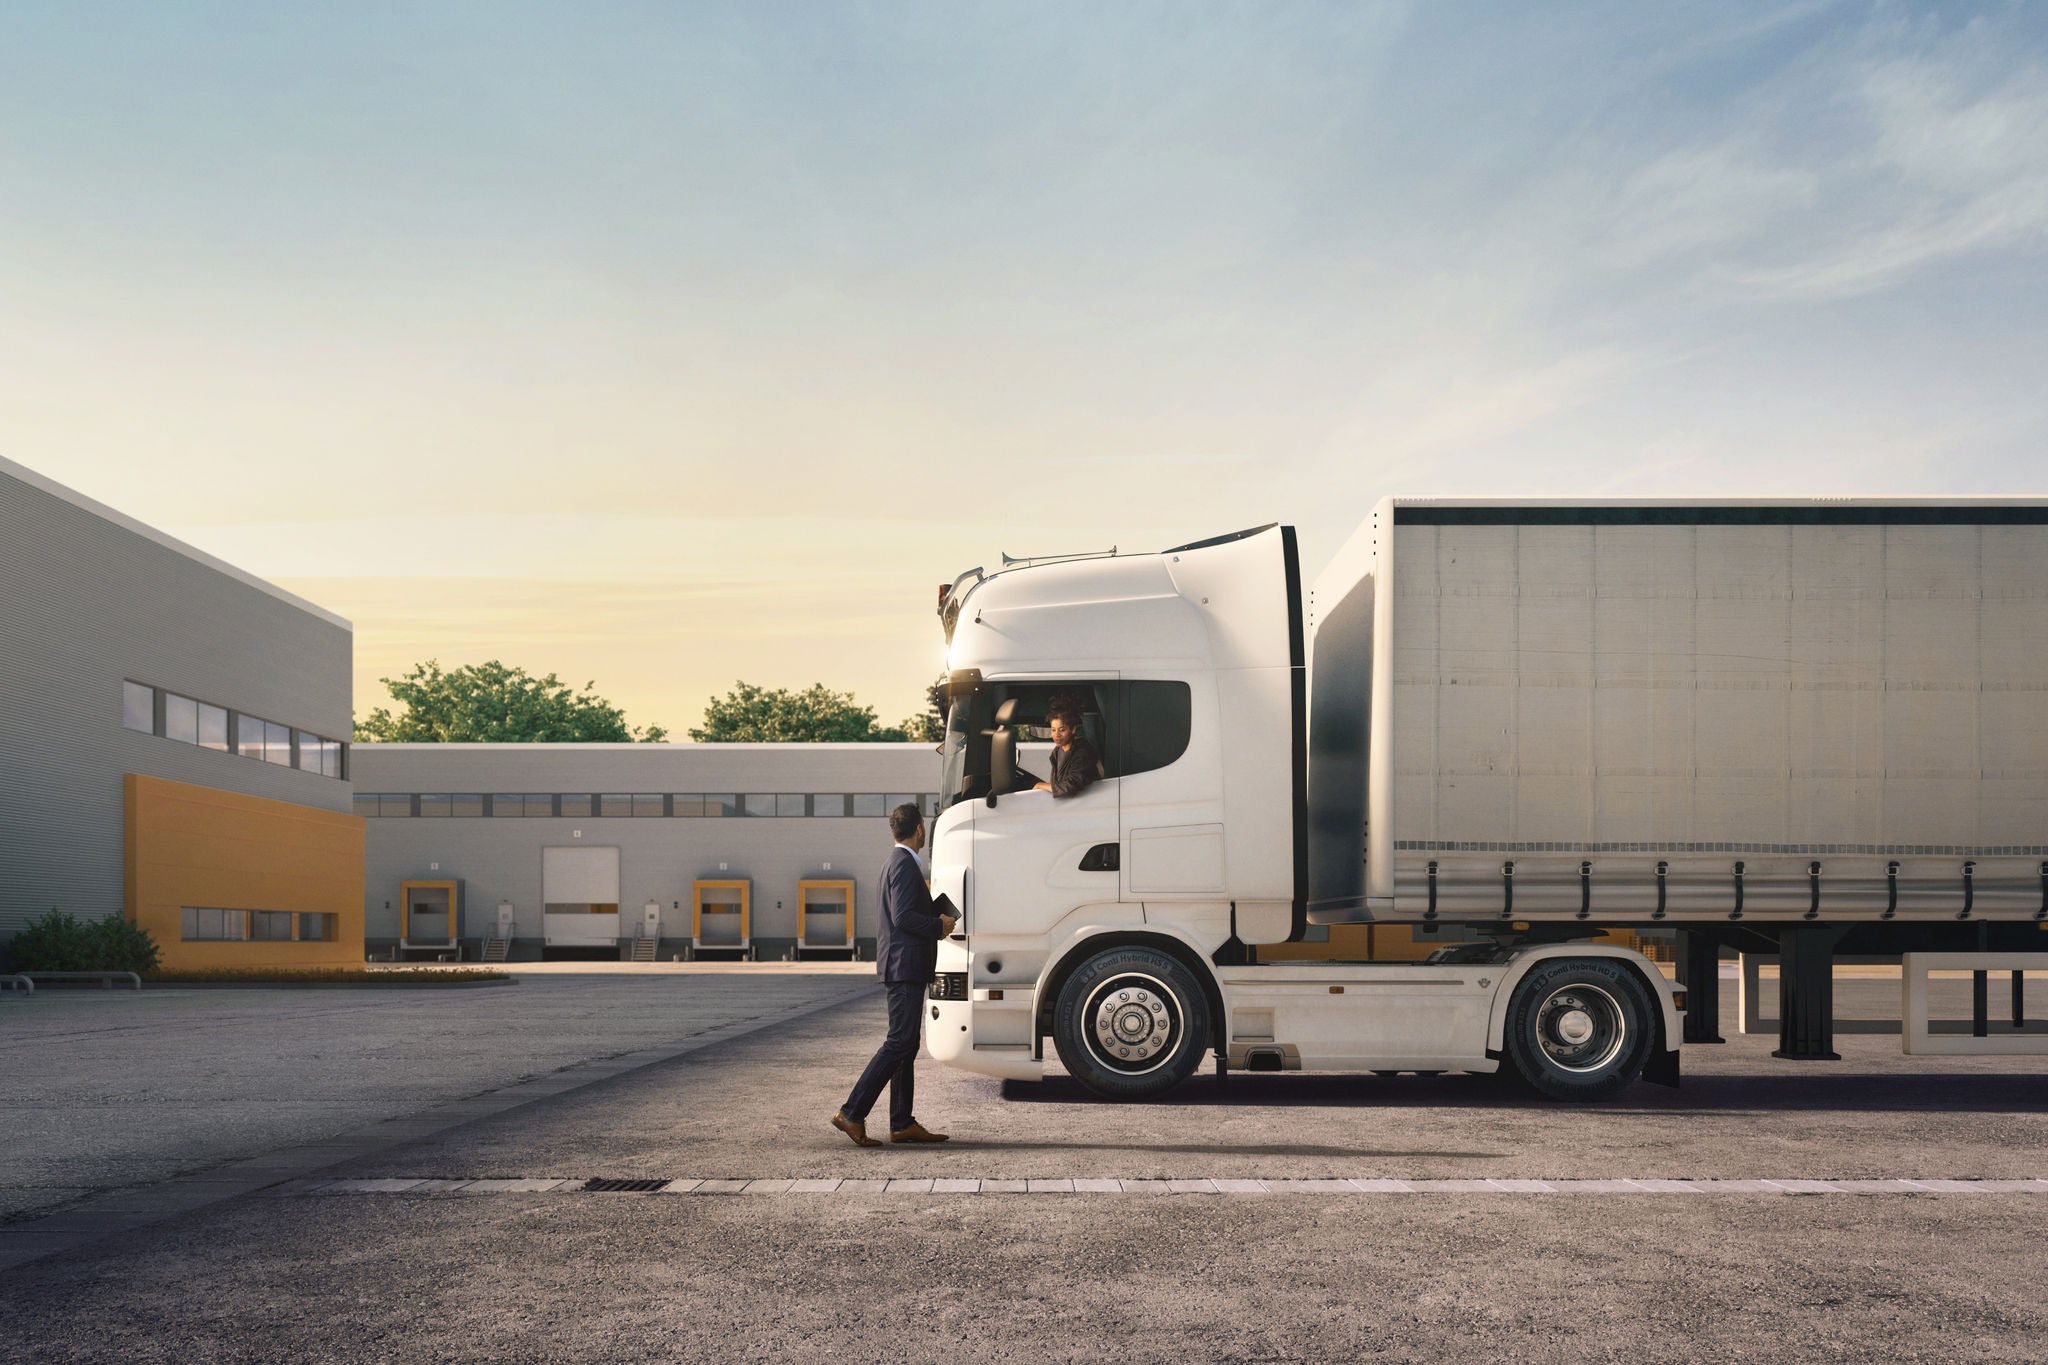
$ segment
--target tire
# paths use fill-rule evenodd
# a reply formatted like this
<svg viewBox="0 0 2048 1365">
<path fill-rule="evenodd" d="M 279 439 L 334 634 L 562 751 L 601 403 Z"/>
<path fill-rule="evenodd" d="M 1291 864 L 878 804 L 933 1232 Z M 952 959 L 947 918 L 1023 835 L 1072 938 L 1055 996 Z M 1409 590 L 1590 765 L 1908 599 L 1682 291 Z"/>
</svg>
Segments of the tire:
<svg viewBox="0 0 2048 1365">
<path fill-rule="evenodd" d="M 1126 947 L 1103 950 L 1084 962 L 1066 979 L 1055 1004 L 1053 1036 L 1060 1059 L 1072 1076 L 1096 1095 L 1115 1100 L 1143 1100 L 1164 1093 L 1194 1073 L 1208 1049 L 1210 1028 L 1206 995 L 1192 972 L 1172 955 L 1150 948 Z"/>
<path fill-rule="evenodd" d="M 1606 1098 L 1637 1080 L 1655 1044 L 1655 1006 L 1643 982 L 1625 963 L 1608 958 L 1559 958 L 1539 963 L 1517 984 L 1508 1011 L 1505 1040 L 1508 1057 L 1521 1077 L 1539 1093 L 1557 1100 L 1582 1101 Z"/>
</svg>

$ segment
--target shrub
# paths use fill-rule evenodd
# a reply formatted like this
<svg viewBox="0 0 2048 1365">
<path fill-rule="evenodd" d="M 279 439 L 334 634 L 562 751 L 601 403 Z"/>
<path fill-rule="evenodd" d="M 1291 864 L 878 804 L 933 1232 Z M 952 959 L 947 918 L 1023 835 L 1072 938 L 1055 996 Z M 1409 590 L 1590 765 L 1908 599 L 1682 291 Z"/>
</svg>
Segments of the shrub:
<svg viewBox="0 0 2048 1365">
<path fill-rule="evenodd" d="M 31 921 L 7 944 L 12 970 L 27 972 L 48 971 L 147 971 L 156 967 L 161 954 L 151 935 L 118 914 L 92 923 L 78 920 L 74 915 L 53 908 L 49 913 Z"/>
<path fill-rule="evenodd" d="M 90 970 L 130 971 L 140 974 L 152 971 L 159 965 L 161 954 L 151 935 L 124 916 L 112 915 L 101 920 L 93 927 L 98 961 Z"/>
</svg>

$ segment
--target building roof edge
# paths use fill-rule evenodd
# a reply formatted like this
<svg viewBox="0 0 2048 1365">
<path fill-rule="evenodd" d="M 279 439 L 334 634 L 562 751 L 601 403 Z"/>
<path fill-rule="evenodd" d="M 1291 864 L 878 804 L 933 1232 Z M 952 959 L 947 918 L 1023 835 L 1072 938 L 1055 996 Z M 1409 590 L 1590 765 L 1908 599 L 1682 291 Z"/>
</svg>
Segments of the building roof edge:
<svg viewBox="0 0 2048 1365">
<path fill-rule="evenodd" d="M 183 556 L 318 617 L 353 634 L 353 622 L 333 612 L 79 492 L 1 455 L 0 472 Z"/>
</svg>

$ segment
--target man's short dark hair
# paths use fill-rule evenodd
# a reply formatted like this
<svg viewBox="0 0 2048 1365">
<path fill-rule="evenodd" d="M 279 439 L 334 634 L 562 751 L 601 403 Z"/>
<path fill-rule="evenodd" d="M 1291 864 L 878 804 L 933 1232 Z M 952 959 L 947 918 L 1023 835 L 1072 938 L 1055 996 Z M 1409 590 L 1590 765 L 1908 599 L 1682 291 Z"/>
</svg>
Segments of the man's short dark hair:
<svg viewBox="0 0 2048 1365">
<path fill-rule="evenodd" d="M 905 803 L 892 809 L 888 818 L 891 831 L 897 842 L 906 841 L 914 835 L 923 822 L 923 816 L 918 806 L 913 803 Z"/>
</svg>

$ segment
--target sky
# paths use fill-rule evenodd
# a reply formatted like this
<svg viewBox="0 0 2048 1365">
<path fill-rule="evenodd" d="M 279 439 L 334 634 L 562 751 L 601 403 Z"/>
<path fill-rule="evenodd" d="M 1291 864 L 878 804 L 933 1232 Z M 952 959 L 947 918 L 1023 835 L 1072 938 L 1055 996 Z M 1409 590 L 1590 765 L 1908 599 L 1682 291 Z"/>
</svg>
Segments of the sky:
<svg viewBox="0 0 2048 1365">
<path fill-rule="evenodd" d="M 353 620 L 359 716 L 414 662 L 505 660 L 597 691 L 678 737 L 735 681 L 851 690 L 889 723 L 915 710 L 943 662 L 935 586 L 999 556 L 1160 547 L 1272 520 L 1297 525 L 1310 580 L 1379 496 L 1820 496 L 2048 493 L 2048 6 L 1857 4 L 899 3 L 256 4 L 12 0 L 0 10 L 0 452 Z"/>
</svg>

